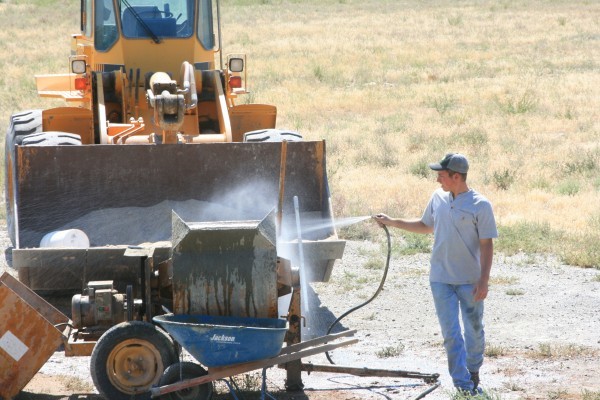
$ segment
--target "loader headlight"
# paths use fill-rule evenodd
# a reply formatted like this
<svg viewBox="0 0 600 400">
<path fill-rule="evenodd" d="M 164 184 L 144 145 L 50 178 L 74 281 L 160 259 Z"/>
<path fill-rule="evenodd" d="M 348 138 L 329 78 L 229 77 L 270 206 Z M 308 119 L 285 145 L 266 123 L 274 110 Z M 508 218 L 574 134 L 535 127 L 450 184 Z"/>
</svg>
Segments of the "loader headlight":
<svg viewBox="0 0 600 400">
<path fill-rule="evenodd" d="M 244 60 L 241 58 L 230 58 L 229 61 L 229 70 L 233 72 L 242 72 L 244 69 Z"/>
<path fill-rule="evenodd" d="M 72 73 L 77 74 L 82 74 L 86 72 L 86 61 L 84 60 L 73 60 L 71 64 L 71 67 Z"/>
</svg>

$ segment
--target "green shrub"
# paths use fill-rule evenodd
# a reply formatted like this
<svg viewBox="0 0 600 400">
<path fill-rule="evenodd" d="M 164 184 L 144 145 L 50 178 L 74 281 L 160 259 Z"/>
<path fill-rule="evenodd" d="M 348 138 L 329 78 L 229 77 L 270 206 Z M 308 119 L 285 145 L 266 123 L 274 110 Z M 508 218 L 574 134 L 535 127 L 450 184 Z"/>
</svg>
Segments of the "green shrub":
<svg viewBox="0 0 600 400">
<path fill-rule="evenodd" d="M 552 253 L 555 248 L 554 245 L 562 240 L 562 235 L 551 230 L 549 224 L 545 223 L 534 223 L 525 221 L 512 226 L 498 226 L 499 236 L 495 243 L 495 250 L 503 252 L 508 255 L 516 254 L 520 252 L 531 253 L 543 253 L 547 252 Z"/>
<path fill-rule="evenodd" d="M 524 114 L 534 110 L 537 106 L 538 100 L 534 94 L 530 90 L 526 90 L 523 94 L 515 98 L 508 98 L 504 100 L 496 99 L 496 102 L 500 109 L 504 112 L 511 115 Z"/>
<path fill-rule="evenodd" d="M 424 160 L 420 160 L 420 161 L 411 165 L 409 169 L 411 174 L 420 178 L 424 178 L 426 179 L 430 177 L 431 171 L 431 170 L 428 165 L 428 162 Z"/>
<path fill-rule="evenodd" d="M 462 25 L 463 21 L 463 18 L 461 14 L 457 15 L 450 16 L 447 18 L 448 22 L 451 26 L 458 26 Z"/>
<path fill-rule="evenodd" d="M 403 232 L 404 239 L 399 246 L 394 246 L 398 251 L 402 255 L 412 255 L 420 253 L 430 253 L 432 244 L 432 236 L 428 235 L 414 233 L 408 232 Z"/>
<path fill-rule="evenodd" d="M 480 147 L 485 146 L 489 143 L 489 138 L 487 133 L 481 129 L 475 128 L 462 133 L 457 136 L 457 141 L 465 145 L 475 146 Z"/>
<path fill-rule="evenodd" d="M 587 153 L 578 155 L 573 159 L 569 161 L 565 162 L 561 169 L 564 175 L 576 175 L 576 174 L 588 176 L 597 172 L 599 168 L 599 164 L 600 156 L 597 152 L 587 152 Z"/>
<path fill-rule="evenodd" d="M 376 352 L 377 357 L 380 358 L 387 358 L 396 357 L 400 355 L 403 351 L 404 349 L 404 345 L 400 344 L 396 346 L 388 346 L 383 348 Z"/>
<path fill-rule="evenodd" d="M 485 350 L 485 355 L 486 357 L 495 358 L 503 356 L 507 353 L 506 348 L 499 346 L 491 345 L 487 344 Z"/>
<path fill-rule="evenodd" d="M 557 192 L 561 195 L 570 196 L 574 196 L 578 193 L 580 192 L 581 188 L 580 183 L 577 181 L 572 179 L 568 179 L 558 184 L 557 188 Z"/>
<path fill-rule="evenodd" d="M 559 254 L 563 262 L 567 264 L 587 268 L 595 268 L 600 269 L 600 246 L 597 245 L 600 243 L 600 233 L 591 234 L 571 235 L 559 242 L 554 245 L 561 250 Z"/>
<path fill-rule="evenodd" d="M 600 391 L 596 392 L 591 391 L 586 389 L 585 388 L 582 392 L 581 400 L 600 400 Z"/>
<path fill-rule="evenodd" d="M 503 190 L 508 190 L 516 180 L 516 171 L 508 169 L 505 169 L 501 171 L 494 171 L 492 178 L 493 183 L 498 189 Z"/>
<path fill-rule="evenodd" d="M 443 95 L 435 97 L 431 97 L 427 99 L 426 104 L 431 107 L 435 108 L 440 115 L 444 115 L 447 111 L 451 109 L 455 106 L 457 101 L 452 97 L 448 96 L 447 94 L 443 94 Z"/>
</svg>

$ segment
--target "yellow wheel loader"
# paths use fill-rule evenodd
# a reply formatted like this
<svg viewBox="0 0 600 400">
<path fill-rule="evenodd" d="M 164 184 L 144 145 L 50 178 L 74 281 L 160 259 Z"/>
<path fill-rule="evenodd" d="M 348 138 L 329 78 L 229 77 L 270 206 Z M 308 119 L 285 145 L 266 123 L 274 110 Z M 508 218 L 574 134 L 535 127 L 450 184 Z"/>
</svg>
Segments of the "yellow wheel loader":
<svg viewBox="0 0 600 400">
<path fill-rule="evenodd" d="M 342 258 L 345 242 L 337 238 L 327 180 L 324 141 L 306 141 L 296 132 L 276 129 L 276 106 L 238 102 L 246 94 L 247 62 L 245 55 L 222 55 L 219 1 L 209 0 L 81 0 L 81 33 L 73 35 L 69 69 L 65 74 L 36 76 L 38 95 L 65 99 L 66 107 L 13 113 L 6 137 L 5 157 L 7 226 L 13 244 L 10 257 L 21 284 L 4 275 L 0 287 L 8 282 L 17 292 L 7 295 L 30 305 L 28 314 L 10 309 L 23 320 L 5 322 L 0 329 L 15 331 L 21 343 L 46 342 L 44 330 L 34 333 L 20 329 L 39 309 L 61 318 L 41 317 L 52 322 L 48 330 L 66 329 L 61 333 L 66 356 L 91 355 L 91 375 L 101 395 L 111 399 L 149 398 L 164 369 L 178 360 L 172 339 L 152 323 L 153 316 L 167 313 L 277 319 L 285 313 L 290 327 L 285 340 L 290 345 L 300 341 L 300 282 L 328 281 L 336 259 Z M 20 354 L 0 369 L 22 372 L 21 364 L 35 366 L 17 380 L 10 374 L 0 374 L 0 387 L 15 382 L 1 397 L 13 397 L 54 350 L 51 343 L 36 362 Z M 31 290 L 63 308 L 64 294 L 72 294 L 69 318 L 42 301 Z M 300 360 L 288 364 L 288 384 L 300 387 Z M 287 295 L 289 309 L 281 308 L 279 302 Z"/>
<path fill-rule="evenodd" d="M 301 231 L 311 281 L 328 281 L 334 261 L 343 255 L 344 241 L 338 240 L 333 221 L 325 162 L 325 142 L 303 140 L 299 133 L 276 129 L 276 106 L 260 104 L 242 104 L 238 100 L 247 93 L 247 61 L 245 55 L 222 55 L 219 4 L 209 0 L 81 0 L 81 32 L 73 35 L 68 73 L 36 76 L 38 95 L 65 99 L 66 107 L 18 112 L 11 116 L 5 148 L 7 226 L 13 244 L 12 261 L 21 281 L 39 293 L 81 292 L 90 281 L 112 280 L 120 293 L 131 283 L 137 288 L 139 265 L 123 254 L 128 246 L 153 247 L 155 262 L 171 258 L 171 220 L 173 211 L 185 221 L 200 222 L 246 220 L 260 220 L 276 208 L 278 215 L 278 254 L 299 265 L 298 237 Z M 300 207 L 300 230 L 296 228 L 292 198 L 298 196 Z"/>
</svg>

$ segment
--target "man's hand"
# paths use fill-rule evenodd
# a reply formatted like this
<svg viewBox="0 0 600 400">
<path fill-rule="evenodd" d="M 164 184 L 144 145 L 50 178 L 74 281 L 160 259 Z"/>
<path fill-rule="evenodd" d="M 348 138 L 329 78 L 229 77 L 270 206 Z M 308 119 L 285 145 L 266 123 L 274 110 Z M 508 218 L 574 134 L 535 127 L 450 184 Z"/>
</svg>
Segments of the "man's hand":
<svg viewBox="0 0 600 400">
<path fill-rule="evenodd" d="M 477 301 L 482 301 L 487 297 L 488 291 L 488 283 L 485 281 L 479 280 L 477 284 L 475 286 L 473 290 L 474 300 Z"/>
<path fill-rule="evenodd" d="M 386 214 L 380 213 L 381 214 L 374 215 L 372 218 L 382 227 L 389 224 L 391 219 Z"/>
</svg>

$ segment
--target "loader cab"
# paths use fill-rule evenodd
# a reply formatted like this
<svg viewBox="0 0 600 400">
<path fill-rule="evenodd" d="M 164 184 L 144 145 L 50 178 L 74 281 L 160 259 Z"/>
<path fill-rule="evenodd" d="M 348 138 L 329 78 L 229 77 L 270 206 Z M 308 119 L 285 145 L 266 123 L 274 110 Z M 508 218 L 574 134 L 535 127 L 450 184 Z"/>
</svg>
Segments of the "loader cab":
<svg viewBox="0 0 600 400">
<path fill-rule="evenodd" d="M 176 39 L 185 40 L 195 37 L 205 50 L 215 50 L 215 36 L 213 26 L 213 0 L 82 0 L 81 15 L 81 29 L 84 36 L 93 37 L 95 50 L 101 52 L 109 52 L 120 39 L 127 40 L 151 40 L 158 44 L 166 40 Z"/>
</svg>

